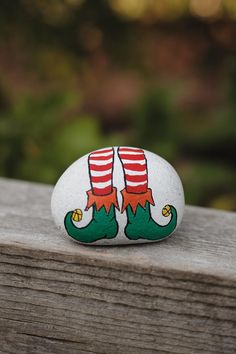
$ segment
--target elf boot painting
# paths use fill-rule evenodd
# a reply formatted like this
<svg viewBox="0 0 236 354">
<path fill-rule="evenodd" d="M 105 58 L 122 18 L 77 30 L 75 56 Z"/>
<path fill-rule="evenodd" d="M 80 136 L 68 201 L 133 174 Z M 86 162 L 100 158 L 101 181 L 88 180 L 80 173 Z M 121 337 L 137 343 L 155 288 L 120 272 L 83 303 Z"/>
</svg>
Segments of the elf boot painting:
<svg viewBox="0 0 236 354">
<path fill-rule="evenodd" d="M 79 242 L 87 244 L 108 245 L 158 241 L 170 236 L 180 223 L 183 215 L 184 203 L 184 196 L 181 182 L 177 174 L 171 165 L 159 156 L 139 148 L 123 147 L 112 147 L 98 150 L 87 155 L 78 160 L 68 168 L 56 184 L 52 198 L 52 213 L 58 226 L 65 229 L 68 236 Z"/>
</svg>

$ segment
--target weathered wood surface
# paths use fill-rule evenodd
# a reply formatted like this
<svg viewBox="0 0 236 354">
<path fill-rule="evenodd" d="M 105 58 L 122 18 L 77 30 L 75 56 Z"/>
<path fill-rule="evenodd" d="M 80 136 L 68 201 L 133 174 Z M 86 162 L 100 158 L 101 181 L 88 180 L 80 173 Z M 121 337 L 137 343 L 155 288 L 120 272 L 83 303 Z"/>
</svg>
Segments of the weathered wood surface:
<svg viewBox="0 0 236 354">
<path fill-rule="evenodd" d="M 0 353 L 22 353 L 45 354 L 104 353 L 110 354 L 119 353 L 149 354 L 156 353 L 204 354 L 219 353 L 230 354 L 236 352 L 236 214 L 194 207 L 187 207 L 182 225 L 173 237 L 159 243 L 133 246 L 100 247 L 82 246 L 61 235 L 52 222 L 50 211 L 50 201 L 52 187 L 1 179 L 0 185 Z"/>
</svg>

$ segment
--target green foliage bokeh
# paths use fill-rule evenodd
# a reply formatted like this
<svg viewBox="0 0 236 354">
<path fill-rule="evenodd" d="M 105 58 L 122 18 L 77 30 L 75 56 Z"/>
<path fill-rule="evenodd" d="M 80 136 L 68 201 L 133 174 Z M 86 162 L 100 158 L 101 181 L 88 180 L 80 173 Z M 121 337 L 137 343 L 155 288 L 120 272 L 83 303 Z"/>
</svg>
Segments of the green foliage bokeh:
<svg viewBox="0 0 236 354">
<path fill-rule="evenodd" d="M 150 1 L 143 7 L 127 2 L 116 0 L 94 2 L 61 0 L 44 2 L 39 1 L 3 0 L 1 4 L 0 27 L 0 176 L 54 184 L 63 171 L 76 159 L 92 150 L 112 145 L 126 145 L 139 146 L 161 155 L 173 164 L 183 180 L 187 203 L 236 210 L 236 118 L 236 76 L 235 19 L 229 20 L 228 8 L 208 21 L 200 8 L 194 8 L 195 14 L 191 13 L 188 0 L 172 4 L 168 1 L 160 8 Z"/>
</svg>

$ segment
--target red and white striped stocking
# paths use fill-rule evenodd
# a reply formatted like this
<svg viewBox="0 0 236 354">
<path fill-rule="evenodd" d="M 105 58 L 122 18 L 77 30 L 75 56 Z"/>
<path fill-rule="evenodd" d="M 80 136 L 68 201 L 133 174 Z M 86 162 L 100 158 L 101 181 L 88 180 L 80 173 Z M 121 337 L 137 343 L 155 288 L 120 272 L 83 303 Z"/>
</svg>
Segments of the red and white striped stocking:
<svg viewBox="0 0 236 354">
<path fill-rule="evenodd" d="M 104 149 L 93 152 L 89 155 L 88 161 L 90 178 L 92 191 L 94 195 L 101 196 L 107 195 L 112 193 L 113 188 L 112 183 L 112 177 L 114 158 L 114 148 L 107 148 L 109 149 Z"/>
<path fill-rule="evenodd" d="M 153 205 L 155 205 L 152 195 L 152 190 L 148 186 L 148 175 L 147 162 L 144 151 L 141 149 L 136 148 L 120 147 L 118 150 L 118 154 L 122 164 L 124 173 L 125 184 L 125 188 L 121 192 L 123 199 L 121 212 L 123 212 L 129 205 L 134 213 L 135 213 L 138 206 L 139 205 L 144 208 L 145 208 L 147 202 Z"/>
<path fill-rule="evenodd" d="M 122 163 L 124 174 L 126 189 L 127 192 L 132 193 L 146 193 L 148 184 L 147 167 L 147 163 L 145 155 L 143 149 L 132 148 L 120 147 L 118 150 L 119 157 Z"/>
</svg>

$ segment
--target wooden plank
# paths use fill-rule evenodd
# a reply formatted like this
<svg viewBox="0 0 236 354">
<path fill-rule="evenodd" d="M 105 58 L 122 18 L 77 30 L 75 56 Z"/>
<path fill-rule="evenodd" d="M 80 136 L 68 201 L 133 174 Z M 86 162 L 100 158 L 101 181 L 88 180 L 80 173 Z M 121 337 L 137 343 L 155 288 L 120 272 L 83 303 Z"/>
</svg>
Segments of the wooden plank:
<svg viewBox="0 0 236 354">
<path fill-rule="evenodd" d="M 195 207 L 187 207 L 182 225 L 173 237 L 161 242 L 143 245 L 107 247 L 95 247 L 79 245 L 62 235 L 55 227 L 51 218 L 50 205 L 51 187 L 37 184 L 0 179 L 0 188 L 0 353 L 115 353 L 128 353 L 142 354 L 163 353 L 200 354 L 223 353 L 230 354 L 236 352 L 236 214 Z"/>
</svg>

